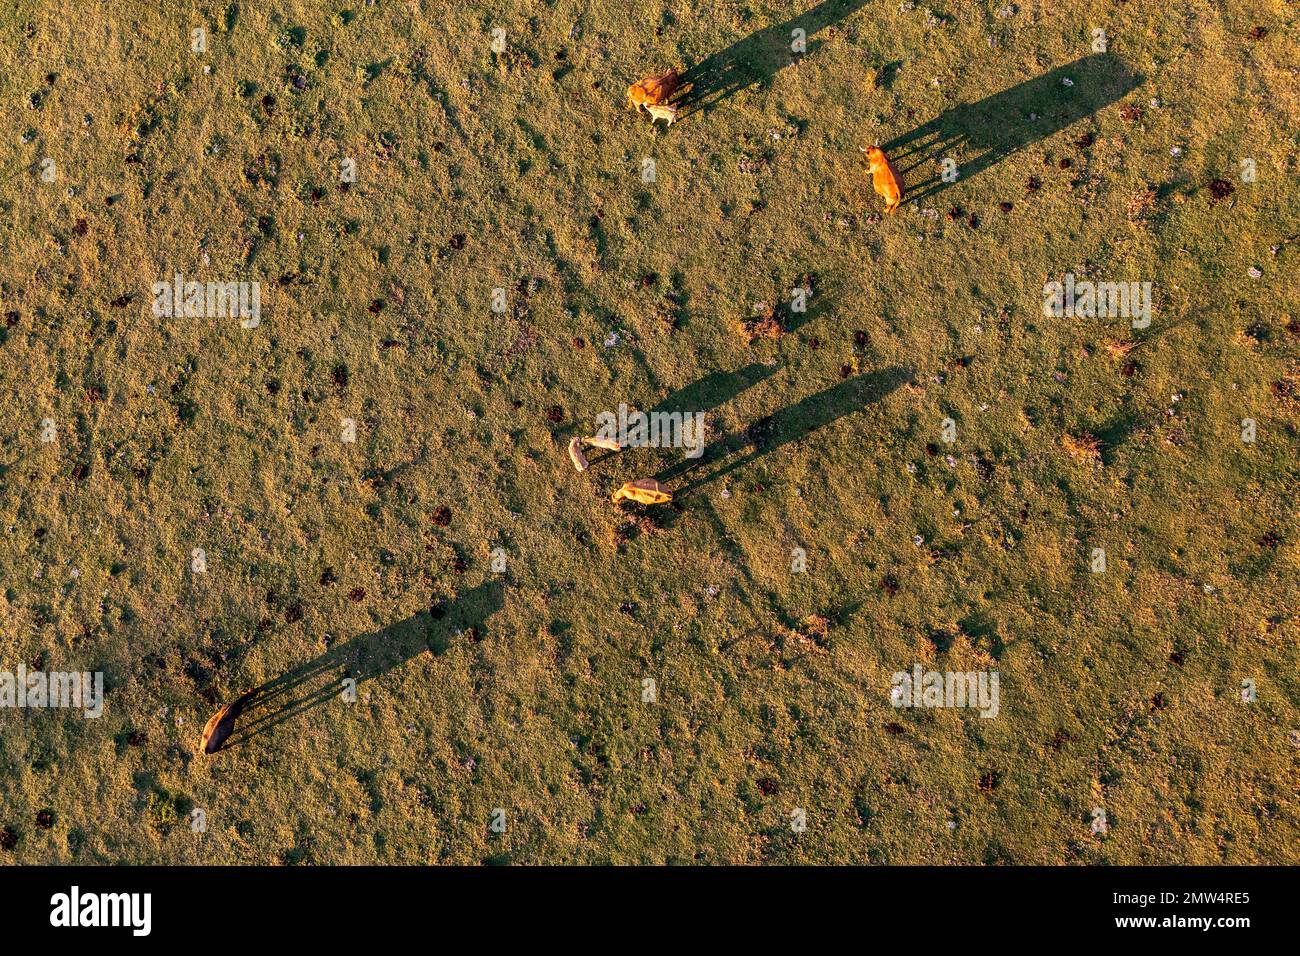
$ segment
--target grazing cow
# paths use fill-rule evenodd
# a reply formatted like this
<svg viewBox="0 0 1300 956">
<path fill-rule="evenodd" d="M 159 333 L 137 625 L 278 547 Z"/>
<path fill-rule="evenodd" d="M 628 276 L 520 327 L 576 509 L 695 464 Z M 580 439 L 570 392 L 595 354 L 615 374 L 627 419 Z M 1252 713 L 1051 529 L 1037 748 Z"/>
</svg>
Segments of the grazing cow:
<svg viewBox="0 0 1300 956">
<path fill-rule="evenodd" d="M 884 199 L 886 204 L 884 211 L 891 214 L 896 211 L 901 202 L 903 191 L 902 185 L 884 153 L 880 148 L 872 147 L 861 149 L 865 152 L 874 191 Z"/>
<path fill-rule="evenodd" d="M 676 68 L 671 68 L 664 73 L 646 78 L 628 88 L 628 101 L 630 106 L 639 111 L 644 106 L 651 114 L 653 119 L 666 118 L 671 123 L 676 117 L 676 109 L 668 105 L 668 101 L 679 92 L 684 92 L 681 82 L 681 75 Z"/>
</svg>

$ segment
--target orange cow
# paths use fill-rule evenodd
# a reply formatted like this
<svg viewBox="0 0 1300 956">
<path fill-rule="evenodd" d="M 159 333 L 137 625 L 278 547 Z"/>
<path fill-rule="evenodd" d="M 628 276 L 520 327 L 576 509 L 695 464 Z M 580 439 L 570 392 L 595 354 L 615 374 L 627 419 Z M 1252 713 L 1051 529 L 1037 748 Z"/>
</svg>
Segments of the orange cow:
<svg viewBox="0 0 1300 956">
<path fill-rule="evenodd" d="M 639 111 L 643 107 L 648 110 L 652 107 L 666 107 L 670 99 L 682 89 L 681 76 L 676 68 L 672 68 L 661 74 L 643 79 L 628 88 L 628 101 L 630 106 Z"/>
<path fill-rule="evenodd" d="M 900 205 L 903 193 L 903 188 L 895 172 L 881 148 L 874 147 L 862 148 L 865 153 L 874 191 L 886 201 L 884 212 L 892 214 Z"/>
</svg>

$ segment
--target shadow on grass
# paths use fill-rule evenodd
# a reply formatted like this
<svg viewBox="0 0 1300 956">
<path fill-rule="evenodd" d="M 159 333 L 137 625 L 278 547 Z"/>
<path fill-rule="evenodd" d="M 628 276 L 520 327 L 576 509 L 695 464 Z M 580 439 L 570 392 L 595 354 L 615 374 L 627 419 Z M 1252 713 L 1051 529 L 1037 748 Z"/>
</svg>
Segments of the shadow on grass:
<svg viewBox="0 0 1300 956">
<path fill-rule="evenodd" d="M 770 80 L 777 72 L 816 50 L 821 42 L 809 43 L 806 54 L 795 54 L 792 49 L 796 30 L 803 30 L 805 41 L 864 6 L 867 0 L 824 0 L 810 10 L 788 21 L 760 30 L 684 71 L 682 82 L 692 84 L 676 104 L 687 112 L 707 112 L 731 96 L 753 85 Z"/>
<path fill-rule="evenodd" d="M 1143 82 L 1143 76 L 1133 73 L 1114 53 L 1091 54 L 981 100 L 952 108 L 934 119 L 881 146 L 900 177 L 924 165 L 936 166 L 948 156 L 958 162 L 959 182 L 971 178 L 1015 152 L 1052 135 L 1124 97 Z M 936 171 L 927 180 L 906 185 L 904 202 L 916 202 L 951 186 Z"/>
<path fill-rule="evenodd" d="M 911 378 L 910 372 L 900 367 L 891 367 L 849 379 L 756 421 L 742 431 L 711 444 L 699 458 L 682 460 L 668 467 L 654 477 L 668 485 L 687 477 L 687 483 L 674 488 L 674 499 L 680 500 L 703 485 L 726 475 L 791 442 L 796 441 L 845 416 L 880 401 Z"/>
<path fill-rule="evenodd" d="M 732 372 L 713 372 L 678 390 L 655 405 L 648 413 L 679 413 L 689 414 L 712 411 L 725 404 L 747 389 L 762 382 L 778 371 L 780 366 L 752 363 Z M 590 464 L 594 466 L 608 459 L 618 457 L 621 453 L 612 451 L 590 457 Z"/>
<path fill-rule="evenodd" d="M 713 372 L 675 392 L 656 405 L 651 412 L 706 412 L 711 411 L 730 401 L 742 392 L 767 379 L 779 369 L 778 365 L 767 365 L 760 363 L 751 363 L 734 372 Z"/>
<path fill-rule="evenodd" d="M 345 679 L 353 679 L 357 687 L 392 670 L 424 652 L 442 655 L 454 634 L 482 627 L 486 620 L 502 606 L 502 585 L 492 580 L 459 596 L 451 606 L 422 612 L 379 631 L 354 637 L 316 658 L 253 689 L 236 720 L 234 729 L 221 749 L 241 746 L 273 727 L 341 696 Z"/>
</svg>

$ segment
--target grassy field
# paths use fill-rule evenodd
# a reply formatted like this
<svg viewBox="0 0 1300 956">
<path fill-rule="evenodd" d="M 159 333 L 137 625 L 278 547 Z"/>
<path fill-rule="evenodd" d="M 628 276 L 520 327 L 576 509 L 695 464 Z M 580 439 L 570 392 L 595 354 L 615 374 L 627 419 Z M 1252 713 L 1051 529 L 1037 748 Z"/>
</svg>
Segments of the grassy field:
<svg viewBox="0 0 1300 956">
<path fill-rule="evenodd" d="M 1300 295 L 1300 28 L 1295 3 L 827 0 L 494 3 L 7 0 L 0 7 L 0 667 L 104 672 L 105 714 L 0 709 L 0 863 L 1300 863 Z M 691 462 L 676 448 L 631 448 L 575 473 L 564 447 L 620 406 L 707 413 L 708 452 Z M 891 707 L 891 675 L 915 666 L 1000 674 L 1000 713 Z M 1044 316 L 1044 284 L 1065 276 L 1152 284 L 1152 319 Z M 260 282 L 261 321 L 155 315 L 153 285 L 179 273 L 193 281 Z M 213 757 L 198 748 L 204 721 L 243 689 L 271 684 L 300 699 Z M 627 107 L 628 84 L 676 64 L 696 83 L 670 129 Z M 858 148 L 876 142 L 898 157 L 910 193 L 896 215 L 882 217 Z M 624 481 L 651 475 L 678 493 L 671 505 L 614 507 L 609 494 Z M 772 313 L 785 334 L 748 338 L 754 315 Z"/>
</svg>

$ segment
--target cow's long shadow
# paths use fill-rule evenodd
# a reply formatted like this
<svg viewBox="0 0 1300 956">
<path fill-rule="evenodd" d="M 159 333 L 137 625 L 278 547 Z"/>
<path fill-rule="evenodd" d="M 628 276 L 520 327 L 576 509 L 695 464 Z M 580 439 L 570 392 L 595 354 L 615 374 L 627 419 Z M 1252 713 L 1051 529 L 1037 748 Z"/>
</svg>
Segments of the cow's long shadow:
<svg viewBox="0 0 1300 956">
<path fill-rule="evenodd" d="M 816 33 L 846 17 L 865 5 L 868 0 L 824 0 L 810 10 L 790 20 L 758 31 L 687 69 L 681 79 L 692 86 L 678 99 L 677 105 L 685 111 L 708 111 L 729 97 L 755 84 L 768 80 L 780 70 L 794 63 L 800 55 L 793 52 L 794 30 L 802 30 L 805 39 L 810 40 Z M 807 53 L 813 53 L 820 42 L 807 45 Z"/>
<path fill-rule="evenodd" d="M 687 414 L 712 411 L 731 400 L 744 391 L 763 381 L 778 371 L 780 366 L 751 363 L 735 371 L 727 372 L 713 372 L 678 390 L 665 398 L 650 409 L 650 414 L 679 412 Z M 618 456 L 620 452 L 610 452 L 590 458 L 590 465 L 595 465 Z"/>
<path fill-rule="evenodd" d="M 491 580 L 461 595 L 444 609 L 424 611 L 376 632 L 360 635 L 336 646 L 311 661 L 290 670 L 256 688 L 235 723 L 234 730 L 221 749 L 241 746 L 273 727 L 341 696 L 349 677 L 358 686 L 390 671 L 422 653 L 443 654 L 454 635 L 480 627 L 503 603 L 501 584 Z"/>
<path fill-rule="evenodd" d="M 768 378 L 778 370 L 779 366 L 751 363 L 733 372 L 713 372 L 678 390 L 655 405 L 651 412 L 688 412 L 711 411 L 731 400 L 744 391 Z"/>
<path fill-rule="evenodd" d="M 1127 95 L 1143 81 L 1142 75 L 1134 73 L 1113 53 L 1091 54 L 981 100 L 955 107 L 908 133 L 890 140 L 881 147 L 906 185 L 905 202 L 915 202 L 972 177 L 1019 150 L 1052 135 Z M 907 172 L 926 166 L 936 167 L 949 156 L 957 163 L 958 178 L 952 182 L 943 181 L 941 169 L 933 169 L 930 177 L 918 183 L 907 183 Z"/>
<path fill-rule="evenodd" d="M 679 500 L 706 483 L 714 481 L 791 442 L 796 441 L 845 416 L 881 400 L 911 378 L 911 372 L 901 367 L 892 367 L 857 376 L 786 407 L 753 423 L 743 430 L 710 444 L 699 458 L 682 460 L 666 468 L 654 477 L 666 485 L 687 477 L 687 483 L 673 488 L 674 497 Z"/>
<path fill-rule="evenodd" d="M 719 371 L 711 373 L 668 395 L 649 410 L 649 414 L 679 412 L 687 415 L 714 411 L 746 390 L 769 378 L 781 368 L 778 363 L 766 364 L 754 362 L 733 371 Z M 792 332 L 830 312 L 832 298 L 823 287 L 818 292 L 804 311 L 798 313 L 785 307 L 781 311 L 781 321 L 787 332 Z M 593 466 L 616 456 L 618 452 L 609 453 L 589 457 L 589 463 Z"/>
</svg>

